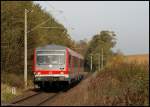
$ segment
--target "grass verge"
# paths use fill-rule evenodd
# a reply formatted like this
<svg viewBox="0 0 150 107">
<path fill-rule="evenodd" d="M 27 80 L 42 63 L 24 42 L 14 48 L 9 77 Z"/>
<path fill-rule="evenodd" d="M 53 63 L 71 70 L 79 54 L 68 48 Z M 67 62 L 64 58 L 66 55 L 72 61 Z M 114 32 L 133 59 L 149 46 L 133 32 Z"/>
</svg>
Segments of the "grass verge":
<svg viewBox="0 0 150 107">
<path fill-rule="evenodd" d="M 23 76 L 22 74 L 10 73 L 6 73 L 2 72 L 1 77 L 1 102 L 3 103 L 7 103 L 12 101 L 12 99 L 19 95 L 23 94 L 24 89 L 25 91 L 24 85 L 24 81 Z M 28 85 L 27 89 L 30 88 L 32 88 L 33 87 L 32 78 L 30 75 L 28 78 Z"/>
</svg>

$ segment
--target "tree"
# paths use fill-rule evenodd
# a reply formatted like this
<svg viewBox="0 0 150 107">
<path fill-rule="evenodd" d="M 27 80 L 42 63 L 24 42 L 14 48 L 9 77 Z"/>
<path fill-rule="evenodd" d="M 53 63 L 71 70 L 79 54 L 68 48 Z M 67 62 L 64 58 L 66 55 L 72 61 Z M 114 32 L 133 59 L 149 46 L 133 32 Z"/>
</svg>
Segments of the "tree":
<svg viewBox="0 0 150 107">
<path fill-rule="evenodd" d="M 82 55 L 85 56 L 88 46 L 88 44 L 87 39 L 83 39 L 85 40 L 81 40 L 77 42 L 76 43 L 76 48 L 77 46 L 76 51 L 78 52 Z"/>
<path fill-rule="evenodd" d="M 105 65 L 107 61 L 112 54 L 113 53 L 111 49 L 115 46 L 116 43 L 115 38 L 116 34 L 114 32 L 108 31 L 101 31 L 100 34 L 94 35 L 92 39 L 89 44 L 89 46 L 87 52 L 85 56 L 85 65 L 90 69 L 91 60 L 90 57 L 92 54 L 93 58 L 93 71 L 98 70 L 99 59 L 99 55 L 103 54 L 102 53 L 102 49 L 103 51 L 104 59 L 104 63 Z"/>
</svg>

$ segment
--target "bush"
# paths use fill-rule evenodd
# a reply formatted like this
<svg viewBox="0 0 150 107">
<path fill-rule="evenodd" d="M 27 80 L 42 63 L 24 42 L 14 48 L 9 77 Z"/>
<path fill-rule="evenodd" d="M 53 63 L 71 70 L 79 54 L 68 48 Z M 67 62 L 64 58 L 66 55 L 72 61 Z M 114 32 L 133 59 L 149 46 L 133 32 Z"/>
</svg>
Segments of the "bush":
<svg viewBox="0 0 150 107">
<path fill-rule="evenodd" d="M 1 75 L 5 78 L 2 78 L 3 83 L 7 84 L 11 86 L 20 87 L 18 88 L 23 88 L 24 82 L 23 75 L 20 75 L 12 73 L 4 73 Z"/>
<path fill-rule="evenodd" d="M 16 90 L 16 94 L 13 94 L 12 91 L 12 87 L 6 84 L 3 84 L 2 82 L 1 87 L 1 102 L 9 102 L 18 95 L 20 94 L 20 91 L 17 87 Z"/>
</svg>

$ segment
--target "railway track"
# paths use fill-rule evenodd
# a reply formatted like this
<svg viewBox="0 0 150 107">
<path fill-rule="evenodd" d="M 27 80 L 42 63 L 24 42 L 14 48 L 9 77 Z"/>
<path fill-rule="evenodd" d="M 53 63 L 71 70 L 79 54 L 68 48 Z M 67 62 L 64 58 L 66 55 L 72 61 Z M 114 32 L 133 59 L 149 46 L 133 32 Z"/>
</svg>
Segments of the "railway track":
<svg viewBox="0 0 150 107">
<path fill-rule="evenodd" d="M 20 99 L 14 99 L 16 100 L 10 103 L 12 104 L 17 104 L 17 103 L 25 100 L 38 95 L 42 92 L 38 92 L 38 93 L 31 94 L 27 96 L 24 96 Z"/>
<path fill-rule="evenodd" d="M 48 101 L 49 101 L 61 93 L 64 93 L 62 92 L 68 89 L 66 88 L 64 88 L 64 89 L 57 92 L 57 91 L 55 92 L 51 90 L 52 91 L 42 90 L 39 91 L 35 92 L 37 91 L 29 92 L 25 95 L 20 97 L 21 98 L 17 98 L 9 104 L 5 105 L 6 106 L 25 106 L 23 105 L 30 106 L 28 105 L 33 106 L 39 106 Z"/>
<path fill-rule="evenodd" d="M 33 106 L 37 106 L 41 105 L 48 100 L 50 100 L 56 96 L 57 95 L 59 94 L 57 93 L 47 93 L 43 92 L 39 94 L 36 94 L 36 95 L 26 98 L 28 99 L 23 99 L 18 101 L 14 103 L 11 104 L 18 106 L 17 105 L 21 106 L 25 105 L 29 106 L 27 105 Z"/>
<path fill-rule="evenodd" d="M 66 87 L 60 90 L 55 91 L 54 92 L 55 88 L 52 90 L 43 90 L 45 91 L 37 89 L 36 90 L 32 90 L 28 91 L 25 95 L 24 93 L 24 96 L 19 96 L 21 97 L 17 98 L 10 103 L 11 104 L 3 105 L 6 106 L 25 106 L 23 105 L 28 106 L 40 106 L 46 104 L 48 102 L 49 102 L 56 97 L 61 94 L 63 94 L 63 93 L 77 85 L 79 82 L 77 82 L 68 87 Z M 89 77 L 89 75 L 86 75 L 83 79 L 83 80 Z"/>
<path fill-rule="evenodd" d="M 70 87 L 67 87 L 61 90 L 58 89 L 57 91 L 51 90 L 42 90 L 36 91 L 38 90 L 34 91 L 36 90 L 32 91 L 29 91 L 22 96 L 18 96 L 20 97 L 14 99 L 13 101 L 8 104 L 3 104 L 3 106 L 39 106 L 43 104 L 48 101 L 48 102 L 52 99 L 59 95 L 59 94 L 63 93 L 68 90 L 69 90 Z"/>
</svg>

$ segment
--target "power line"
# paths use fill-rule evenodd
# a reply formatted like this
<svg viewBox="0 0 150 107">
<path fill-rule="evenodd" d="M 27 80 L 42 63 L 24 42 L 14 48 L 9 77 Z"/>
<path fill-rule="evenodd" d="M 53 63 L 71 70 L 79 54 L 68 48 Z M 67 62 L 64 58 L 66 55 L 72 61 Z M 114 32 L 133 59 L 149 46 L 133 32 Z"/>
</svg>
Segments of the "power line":
<svg viewBox="0 0 150 107">
<path fill-rule="evenodd" d="M 70 32 L 71 33 L 70 30 L 74 30 L 74 28 L 73 27 L 72 28 L 65 15 L 61 14 L 61 15 L 63 17 L 66 24 L 66 27 L 67 27 L 69 33 Z M 64 13 L 64 11 L 56 9 L 54 6 L 50 4 L 50 2 L 49 1 L 47 5 L 49 5 L 53 9 L 53 11 L 56 11 L 60 13 Z M 57 19 L 57 18 L 56 18 Z M 58 20 L 57 21 L 58 21 Z"/>
</svg>

